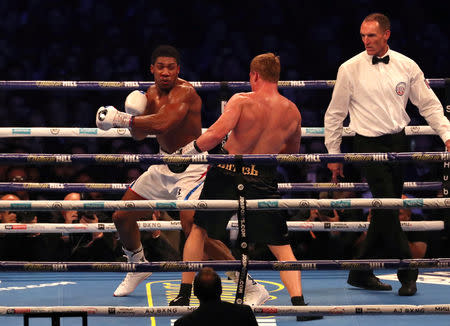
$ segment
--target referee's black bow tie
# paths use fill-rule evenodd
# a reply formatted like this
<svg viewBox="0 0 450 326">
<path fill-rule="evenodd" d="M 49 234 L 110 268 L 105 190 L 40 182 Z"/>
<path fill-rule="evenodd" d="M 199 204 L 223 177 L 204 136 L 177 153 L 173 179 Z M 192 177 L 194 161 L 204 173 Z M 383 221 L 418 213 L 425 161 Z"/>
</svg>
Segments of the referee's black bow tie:
<svg viewBox="0 0 450 326">
<path fill-rule="evenodd" d="M 379 62 L 383 62 L 384 64 L 388 64 L 390 59 L 389 56 L 389 55 L 386 56 L 382 58 L 379 58 L 375 56 L 372 57 L 372 64 L 378 64 Z"/>
</svg>

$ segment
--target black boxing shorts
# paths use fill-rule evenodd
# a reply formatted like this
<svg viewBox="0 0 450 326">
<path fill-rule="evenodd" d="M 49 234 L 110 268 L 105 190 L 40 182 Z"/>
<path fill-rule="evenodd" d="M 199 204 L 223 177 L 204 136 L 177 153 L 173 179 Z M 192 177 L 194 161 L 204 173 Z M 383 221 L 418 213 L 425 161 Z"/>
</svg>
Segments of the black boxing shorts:
<svg viewBox="0 0 450 326">
<path fill-rule="evenodd" d="M 273 245 L 284 245 L 289 244 L 287 224 L 285 211 L 277 210 L 249 210 L 246 212 L 247 222 L 247 234 L 249 242 Z M 242 170 L 244 187 L 244 195 L 246 199 L 280 199 L 280 195 L 277 189 L 276 167 L 260 166 L 251 164 L 242 166 Z M 211 168 L 208 172 L 205 181 L 199 200 L 238 200 L 236 173 L 236 168 L 234 164 L 220 164 Z M 207 231 L 209 237 L 222 240 L 229 238 L 226 227 L 230 219 L 237 211 L 196 211 L 194 218 L 194 223 Z"/>
</svg>

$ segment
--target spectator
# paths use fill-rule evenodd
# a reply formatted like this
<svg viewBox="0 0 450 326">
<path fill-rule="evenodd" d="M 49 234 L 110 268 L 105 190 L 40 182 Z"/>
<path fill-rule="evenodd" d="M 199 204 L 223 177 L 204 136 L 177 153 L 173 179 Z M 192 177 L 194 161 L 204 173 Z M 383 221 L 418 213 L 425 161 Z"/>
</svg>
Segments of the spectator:
<svg viewBox="0 0 450 326">
<path fill-rule="evenodd" d="M 57 259 L 65 261 L 67 260 L 74 261 L 112 261 L 116 260 L 115 250 L 116 242 L 110 233 L 95 232 L 93 233 L 76 233 L 64 234 L 57 240 L 58 244 L 56 247 L 60 248 L 57 254 Z M 61 218 L 65 223 L 70 224 L 77 223 L 86 224 L 104 222 L 107 218 L 99 212 L 78 211 L 61 211 Z M 87 195 L 78 193 L 70 193 L 65 196 L 64 200 L 82 200 L 89 199 Z"/>
<path fill-rule="evenodd" d="M 4 233 L 0 235 L 0 260 L 21 261 L 46 261 L 51 260 L 52 256 L 51 247 L 49 244 L 48 238 L 38 233 Z M 33 212 L 23 211 L 14 212 L 12 211 L 4 211 L 0 213 L 0 223 L 21 223 L 23 224 L 37 223 L 37 217 Z M 0 198 L 0 200 L 21 200 L 18 196 L 11 194 L 6 194 Z"/>
<path fill-rule="evenodd" d="M 252 310 L 248 305 L 240 305 L 227 302 L 221 300 L 222 287 L 219 275 L 211 268 L 206 267 L 198 272 L 195 278 L 193 287 L 195 297 L 196 295 L 200 302 L 199 308 L 192 312 L 181 317 L 175 322 L 174 326 L 205 325 L 213 325 L 218 326 L 227 325 L 237 325 L 241 326 L 250 325 L 258 325 Z"/>
<path fill-rule="evenodd" d="M 0 223 L 16 223 L 17 221 L 17 212 L 11 211 L 1 211 L 0 214 Z M 17 196 L 12 194 L 4 194 L 0 199 L 1 200 L 19 200 L 21 199 Z"/>
<path fill-rule="evenodd" d="M 6 178 L 8 182 L 20 183 L 27 182 L 28 180 L 28 175 L 26 170 L 22 167 L 12 166 L 7 170 L 6 174 Z M 29 200 L 30 198 L 29 193 L 24 190 L 20 190 L 15 192 L 17 196 L 18 196 L 20 200 Z"/>
</svg>

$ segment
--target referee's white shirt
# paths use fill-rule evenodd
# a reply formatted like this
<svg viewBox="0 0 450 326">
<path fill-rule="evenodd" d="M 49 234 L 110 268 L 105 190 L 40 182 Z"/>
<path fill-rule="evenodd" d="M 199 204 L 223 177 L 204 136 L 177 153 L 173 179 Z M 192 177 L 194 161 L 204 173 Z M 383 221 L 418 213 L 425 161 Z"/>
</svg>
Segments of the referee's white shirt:
<svg viewBox="0 0 450 326">
<path fill-rule="evenodd" d="M 420 113 L 432 128 L 437 132 L 444 142 L 450 138 L 450 123 L 444 115 L 442 106 L 439 100 L 428 84 L 419 66 L 411 59 L 395 51 L 389 49 L 385 55 L 389 55 L 390 59 L 388 64 L 380 63 L 372 65 L 372 56 L 368 55 L 365 51 L 355 56 L 344 63 L 339 68 L 331 101 L 327 109 L 324 120 L 325 134 L 325 145 L 329 153 L 333 154 L 340 153 L 340 148 L 342 137 L 343 120 L 350 114 L 350 129 L 363 136 L 373 137 L 400 132 L 411 121 L 405 110 L 408 99 L 418 108 Z"/>
</svg>

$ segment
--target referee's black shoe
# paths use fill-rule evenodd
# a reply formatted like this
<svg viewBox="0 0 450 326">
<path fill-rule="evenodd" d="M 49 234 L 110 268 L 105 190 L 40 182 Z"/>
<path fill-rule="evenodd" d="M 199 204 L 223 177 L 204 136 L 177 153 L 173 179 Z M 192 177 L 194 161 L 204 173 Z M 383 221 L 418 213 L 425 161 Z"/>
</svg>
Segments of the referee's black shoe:
<svg viewBox="0 0 450 326">
<path fill-rule="evenodd" d="M 392 291 L 392 286 L 386 283 L 381 282 L 373 273 L 365 274 L 367 273 L 357 273 L 360 271 L 355 271 L 351 270 L 348 277 L 347 282 L 350 285 L 361 288 L 369 290 L 382 291 Z"/>
<path fill-rule="evenodd" d="M 417 292 L 416 281 L 404 281 L 406 282 L 401 282 L 402 286 L 401 287 L 398 291 L 398 294 L 401 296 L 411 296 L 415 294 Z"/>
</svg>

